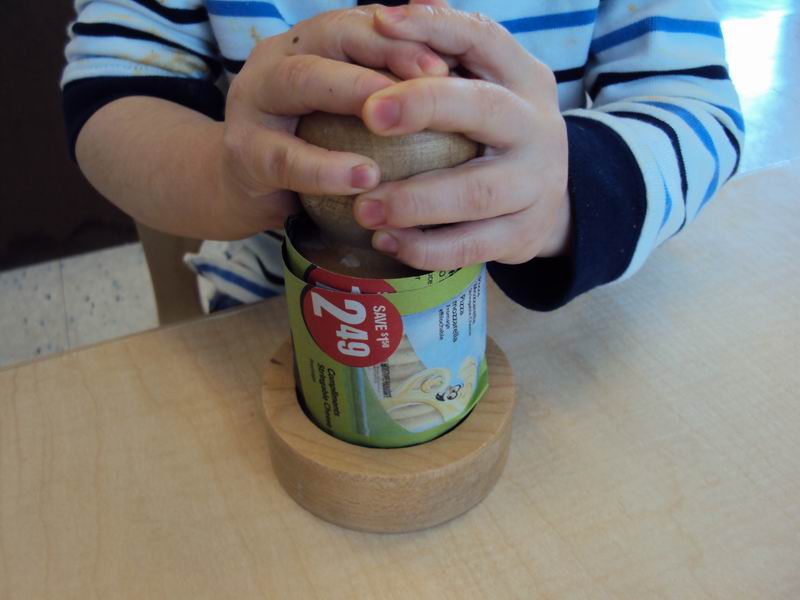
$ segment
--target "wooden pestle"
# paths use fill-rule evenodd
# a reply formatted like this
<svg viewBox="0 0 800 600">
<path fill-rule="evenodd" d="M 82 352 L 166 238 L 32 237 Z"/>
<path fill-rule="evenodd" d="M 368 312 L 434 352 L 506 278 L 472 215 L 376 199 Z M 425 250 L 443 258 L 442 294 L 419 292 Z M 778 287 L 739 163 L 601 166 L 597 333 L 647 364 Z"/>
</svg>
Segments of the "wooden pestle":
<svg viewBox="0 0 800 600">
<path fill-rule="evenodd" d="M 454 167 L 475 157 L 478 152 L 478 144 L 462 135 L 428 130 L 401 136 L 381 137 L 370 132 L 359 117 L 316 112 L 300 118 L 296 135 L 307 142 L 329 150 L 354 152 L 373 159 L 380 168 L 382 182 L 399 180 L 431 170 Z M 319 235 L 295 242 L 299 250 L 309 260 L 326 269 L 355 276 L 378 278 L 412 276 L 416 271 L 373 249 L 371 243 L 373 231 L 362 228 L 355 220 L 353 214 L 354 196 L 317 196 L 301 194 L 300 198 L 305 211 L 319 228 Z"/>
</svg>

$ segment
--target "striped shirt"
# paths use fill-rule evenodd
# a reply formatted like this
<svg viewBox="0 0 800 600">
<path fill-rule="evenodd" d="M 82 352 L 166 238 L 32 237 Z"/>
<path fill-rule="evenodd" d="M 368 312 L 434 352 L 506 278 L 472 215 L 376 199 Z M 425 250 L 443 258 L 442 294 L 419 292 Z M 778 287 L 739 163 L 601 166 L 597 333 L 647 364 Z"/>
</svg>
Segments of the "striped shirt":
<svg viewBox="0 0 800 600">
<path fill-rule="evenodd" d="M 737 171 L 744 130 L 737 96 L 728 74 L 720 24 L 708 0 L 510 0 L 502 3 L 483 0 L 450 0 L 452 8 L 480 12 L 502 23 L 526 49 L 555 72 L 561 109 L 566 119 L 569 144 L 569 180 L 575 243 L 569 258 L 538 259 L 516 266 L 489 264 L 490 273 L 508 295 L 527 307 L 544 310 L 555 308 L 596 286 L 626 278 L 638 270 L 654 249 L 695 219 L 723 183 Z M 222 75 L 231 78 L 239 71 L 255 44 L 263 38 L 287 31 L 293 24 L 326 10 L 351 7 L 356 0 L 76 0 L 77 20 L 71 26 L 66 53 L 68 61 L 62 80 L 67 127 L 72 144 L 85 121 L 103 104 L 126 95 L 157 96 L 180 103 L 221 120 L 225 100 L 215 81 Z M 262 265 L 277 263 L 262 256 L 261 266 L 232 272 L 227 281 L 233 301 L 253 300 L 253 290 L 274 292 L 275 273 L 263 273 Z M 247 279 L 248 295 L 237 295 L 234 280 Z M 226 270 L 225 252 L 212 263 L 217 272 Z M 261 244 L 261 252 L 275 252 L 278 244 Z"/>
</svg>

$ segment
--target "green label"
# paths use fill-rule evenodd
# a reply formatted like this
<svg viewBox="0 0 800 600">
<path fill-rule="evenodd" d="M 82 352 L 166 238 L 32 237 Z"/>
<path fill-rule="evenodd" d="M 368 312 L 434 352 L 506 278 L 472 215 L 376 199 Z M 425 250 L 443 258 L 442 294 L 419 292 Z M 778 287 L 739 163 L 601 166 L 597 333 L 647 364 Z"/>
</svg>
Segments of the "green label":
<svg viewBox="0 0 800 600">
<path fill-rule="evenodd" d="M 300 392 L 308 412 L 316 423 L 335 437 L 358 444 L 379 447 L 401 447 L 428 441 L 449 430 L 468 414 L 487 389 L 488 381 L 485 357 L 486 333 L 486 266 L 478 265 L 452 272 L 446 277 L 433 277 L 430 283 L 408 290 L 380 291 L 381 282 L 375 287 L 338 282 L 339 289 L 333 289 L 332 282 L 305 282 L 289 265 L 284 248 L 286 291 Z"/>
</svg>

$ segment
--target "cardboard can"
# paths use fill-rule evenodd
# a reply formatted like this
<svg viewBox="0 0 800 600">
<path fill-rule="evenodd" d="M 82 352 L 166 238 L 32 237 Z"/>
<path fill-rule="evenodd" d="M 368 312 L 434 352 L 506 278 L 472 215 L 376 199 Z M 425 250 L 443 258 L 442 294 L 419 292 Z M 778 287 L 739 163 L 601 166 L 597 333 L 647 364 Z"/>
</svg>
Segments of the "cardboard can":
<svg viewBox="0 0 800 600">
<path fill-rule="evenodd" d="M 286 292 L 294 352 L 298 394 L 307 414 L 319 427 L 339 439 L 366 446 L 386 448 L 407 446 L 430 441 L 451 429 L 467 416 L 489 387 L 486 360 L 486 267 L 482 265 L 395 279 L 368 279 L 341 275 L 317 267 L 300 255 L 292 241 L 293 228 L 289 223 L 283 252 Z"/>
</svg>

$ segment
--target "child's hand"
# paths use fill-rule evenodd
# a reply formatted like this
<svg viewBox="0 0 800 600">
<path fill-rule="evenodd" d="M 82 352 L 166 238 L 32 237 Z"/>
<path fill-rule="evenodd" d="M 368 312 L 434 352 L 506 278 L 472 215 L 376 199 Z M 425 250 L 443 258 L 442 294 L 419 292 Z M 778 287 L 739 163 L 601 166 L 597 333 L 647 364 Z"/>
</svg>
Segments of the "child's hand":
<svg viewBox="0 0 800 600">
<path fill-rule="evenodd" d="M 228 206 L 225 213 L 242 223 L 241 235 L 248 235 L 283 221 L 295 208 L 294 193 L 351 195 L 371 189 L 380 181 L 378 169 L 373 161 L 357 154 L 327 151 L 305 143 L 294 136 L 298 116 L 317 110 L 342 114 L 360 114 L 364 101 L 372 94 L 393 84 L 390 79 L 365 67 L 388 69 L 403 79 L 448 73 L 447 63 L 422 43 L 388 38 L 376 33 L 373 21 L 376 6 L 326 13 L 298 24 L 286 33 L 263 40 L 254 49 L 242 70 L 232 82 L 228 96 L 221 166 L 221 194 Z"/>
<path fill-rule="evenodd" d="M 459 132 L 487 145 L 486 155 L 456 168 L 426 173 L 403 181 L 386 183 L 359 197 L 354 210 L 361 225 L 378 230 L 373 239 L 374 246 L 421 270 L 448 269 L 490 260 L 519 264 L 537 256 L 550 256 L 564 252 L 569 235 L 570 211 L 567 189 L 567 141 L 565 123 L 560 114 L 554 76 L 551 71 L 522 48 L 502 26 L 483 17 L 441 7 L 405 6 L 378 10 L 375 16 L 376 29 L 391 39 L 422 43 L 444 55 L 453 56 L 478 79 L 432 78 L 404 81 L 371 94 L 362 115 L 370 130 L 381 135 L 399 135 L 426 129 Z M 444 227 L 422 230 L 416 226 L 450 224 Z"/>
</svg>

